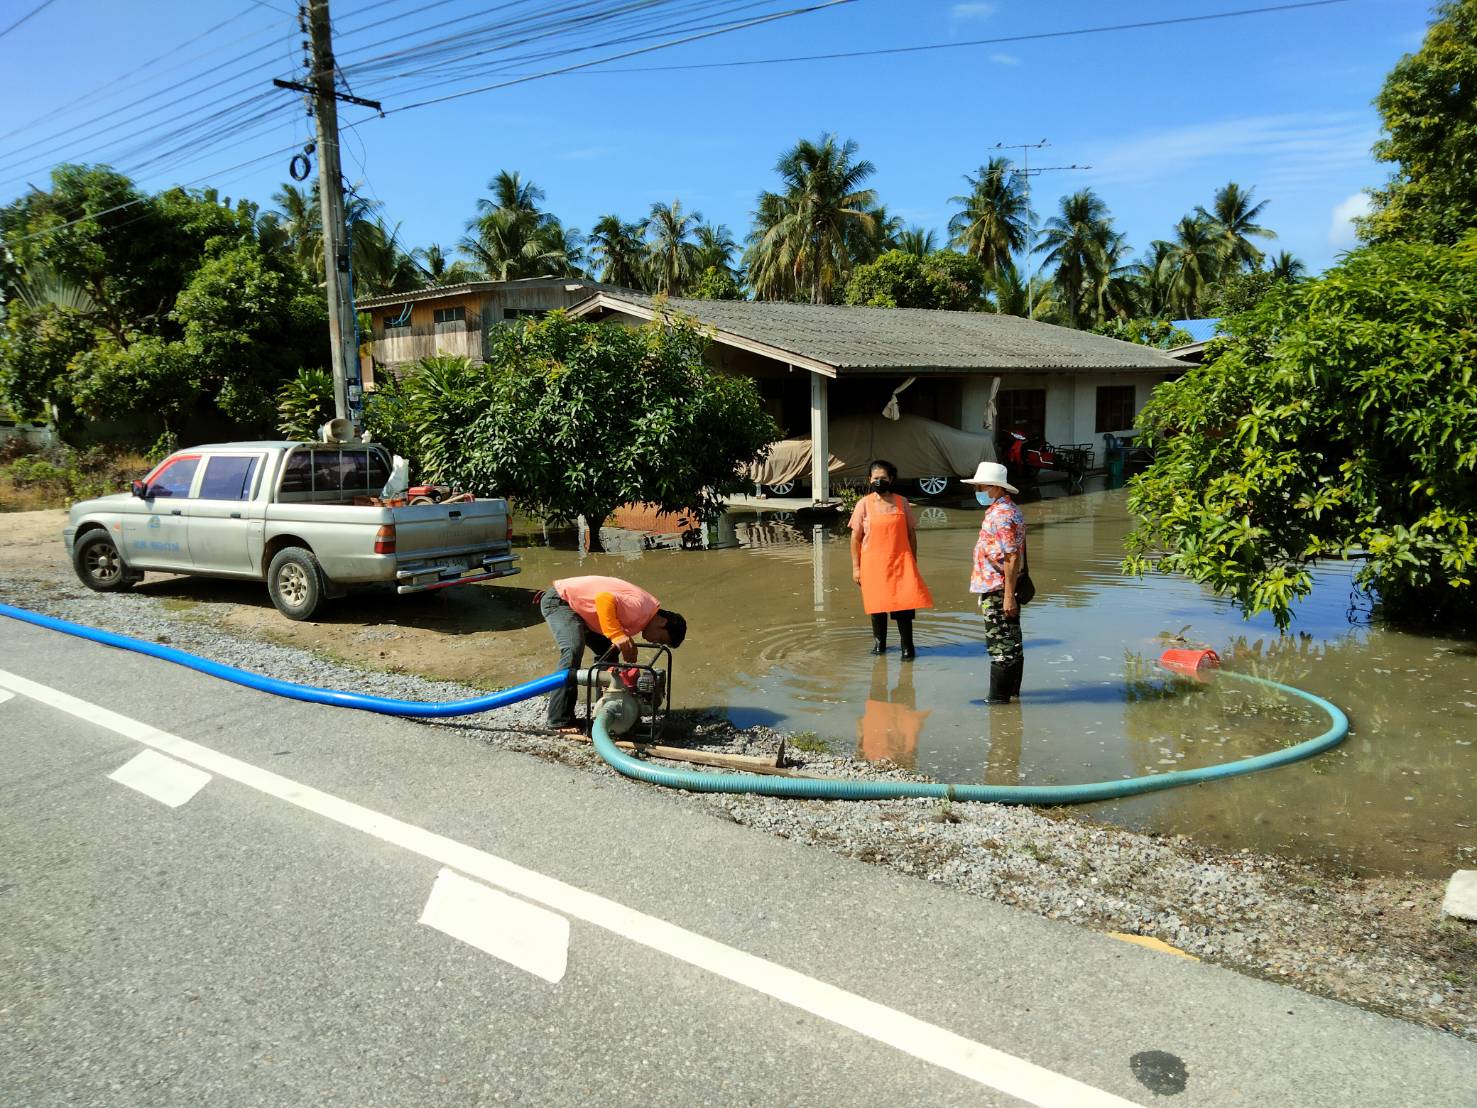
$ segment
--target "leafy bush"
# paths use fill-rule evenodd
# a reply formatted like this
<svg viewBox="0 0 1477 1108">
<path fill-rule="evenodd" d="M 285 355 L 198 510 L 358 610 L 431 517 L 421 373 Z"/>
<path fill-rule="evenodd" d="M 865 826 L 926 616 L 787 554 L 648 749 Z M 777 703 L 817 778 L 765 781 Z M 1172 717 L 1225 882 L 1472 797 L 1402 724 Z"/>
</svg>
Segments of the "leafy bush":
<svg viewBox="0 0 1477 1108">
<path fill-rule="evenodd" d="M 747 486 L 737 467 L 755 458 L 780 433 L 762 409 L 754 382 L 710 369 L 702 359 L 708 340 L 689 319 L 663 317 L 641 328 L 584 323 L 558 313 L 517 328 L 497 328 L 490 336 L 489 365 L 473 366 L 463 358 L 427 358 L 408 374 L 390 408 L 389 426 L 409 428 L 408 448 L 429 479 L 514 497 L 522 508 L 555 523 L 583 516 L 596 527 L 620 504 L 638 502 L 708 520 L 720 513 L 723 496 Z"/>
<path fill-rule="evenodd" d="M 1232 596 L 1247 613 L 1270 611 L 1283 628 L 1290 622 L 1292 603 L 1311 589 L 1310 563 L 1321 557 L 1366 555 L 1356 579 L 1379 595 L 1386 618 L 1403 623 L 1469 624 L 1477 609 L 1472 586 L 1477 547 L 1477 232 L 1455 245 L 1391 244 L 1358 250 L 1325 276 L 1276 291 L 1243 316 L 1234 317 L 1209 362 L 1157 390 L 1140 418 L 1157 451 L 1153 465 L 1130 484 L 1129 506 L 1141 519 L 1128 538 L 1125 570 L 1140 572 L 1154 561 Z"/>
<path fill-rule="evenodd" d="M 881 254 L 877 261 L 855 268 L 846 288 L 846 303 L 876 307 L 954 310 L 979 310 L 983 305 L 987 273 L 977 259 L 951 250 L 937 250 L 922 258 L 898 249 Z"/>
<path fill-rule="evenodd" d="M 131 480 L 147 471 L 150 462 L 136 454 L 114 452 L 101 447 L 81 452 L 64 449 L 23 454 L 0 466 L 0 511 L 33 510 L 62 507 L 76 501 L 123 491 Z"/>
<path fill-rule="evenodd" d="M 333 416 L 335 410 L 334 383 L 332 374 L 327 370 L 315 368 L 299 368 L 295 376 L 283 384 L 276 392 L 276 408 L 278 415 L 278 429 L 286 438 L 316 441 L 319 428 Z"/>
<path fill-rule="evenodd" d="M 1090 328 L 1091 333 L 1166 350 L 1192 343 L 1194 339 L 1190 332 L 1174 326 L 1170 321 L 1155 319 L 1115 319 Z"/>
</svg>

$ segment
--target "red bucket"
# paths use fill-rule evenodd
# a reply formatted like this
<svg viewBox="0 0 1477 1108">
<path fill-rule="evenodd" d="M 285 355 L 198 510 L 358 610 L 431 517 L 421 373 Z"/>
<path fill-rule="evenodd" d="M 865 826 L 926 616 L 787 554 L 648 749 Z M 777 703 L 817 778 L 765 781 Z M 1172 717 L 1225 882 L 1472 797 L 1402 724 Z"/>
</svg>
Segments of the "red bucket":
<svg viewBox="0 0 1477 1108">
<path fill-rule="evenodd" d="M 1202 681 L 1209 680 L 1213 673 L 1220 665 L 1220 659 L 1214 651 L 1209 649 L 1171 649 L 1164 651 L 1159 660 L 1160 666 L 1175 673 Z"/>
</svg>

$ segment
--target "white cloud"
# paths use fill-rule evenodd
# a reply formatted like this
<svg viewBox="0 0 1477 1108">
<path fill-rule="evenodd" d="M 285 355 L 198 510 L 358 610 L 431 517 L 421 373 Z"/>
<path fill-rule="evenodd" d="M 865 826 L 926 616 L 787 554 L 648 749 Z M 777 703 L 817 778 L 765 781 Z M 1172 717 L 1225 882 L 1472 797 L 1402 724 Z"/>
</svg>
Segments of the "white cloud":
<svg viewBox="0 0 1477 1108">
<path fill-rule="evenodd" d="M 1353 222 L 1355 218 L 1368 214 L 1372 205 L 1369 196 L 1362 191 L 1348 197 L 1334 208 L 1328 234 L 1328 244 L 1337 248 L 1351 248 L 1357 245 L 1357 238 Z"/>
<path fill-rule="evenodd" d="M 1379 131 L 1366 113 L 1343 112 L 1323 114 L 1305 113 L 1235 118 L 1138 134 L 1125 140 L 1085 149 L 1083 160 L 1093 165 L 1098 181 L 1113 183 L 1148 183 L 1210 161 L 1235 157 L 1241 165 L 1236 171 L 1239 180 L 1254 175 L 1254 184 L 1268 188 L 1310 183 L 1323 175 L 1369 165 L 1369 149 Z"/>
<path fill-rule="evenodd" d="M 1016 66 L 1021 64 L 1021 58 L 1005 53 L 992 53 L 989 57 L 990 61 L 998 65 Z"/>
<path fill-rule="evenodd" d="M 998 12 L 998 4 L 981 0 L 973 0 L 973 2 L 967 2 L 955 3 L 951 9 L 951 17 L 957 21 L 962 21 L 986 19 Z"/>
</svg>

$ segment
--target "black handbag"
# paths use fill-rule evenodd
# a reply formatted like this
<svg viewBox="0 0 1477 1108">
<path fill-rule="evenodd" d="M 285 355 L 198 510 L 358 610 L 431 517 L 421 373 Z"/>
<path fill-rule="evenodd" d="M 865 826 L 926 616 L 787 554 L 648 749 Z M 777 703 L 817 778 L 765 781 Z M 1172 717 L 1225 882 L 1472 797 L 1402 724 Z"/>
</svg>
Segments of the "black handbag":
<svg viewBox="0 0 1477 1108">
<path fill-rule="evenodd" d="M 1015 587 L 1014 594 L 1017 605 L 1022 607 L 1028 604 L 1036 596 L 1036 588 L 1030 576 L 1027 549 L 1024 543 L 1022 547 L 1023 565 Z"/>
</svg>

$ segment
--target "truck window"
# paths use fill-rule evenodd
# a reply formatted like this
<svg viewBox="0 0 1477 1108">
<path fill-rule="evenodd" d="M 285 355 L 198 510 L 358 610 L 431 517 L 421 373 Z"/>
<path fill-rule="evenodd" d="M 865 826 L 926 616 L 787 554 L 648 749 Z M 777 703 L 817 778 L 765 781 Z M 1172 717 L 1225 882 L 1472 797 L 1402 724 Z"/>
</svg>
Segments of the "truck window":
<svg viewBox="0 0 1477 1108">
<path fill-rule="evenodd" d="M 345 495 L 366 495 L 370 492 L 367 462 L 368 451 L 363 449 L 343 449 L 341 453 L 341 463 L 340 468 L 342 483 L 342 489 Z"/>
<path fill-rule="evenodd" d="M 389 480 L 390 474 L 388 463 L 383 453 L 378 450 L 370 450 L 368 458 L 368 484 L 372 495 L 378 495 Z"/>
<path fill-rule="evenodd" d="M 180 455 L 165 462 L 148 480 L 148 492 L 150 497 L 188 497 L 200 460 L 198 455 Z"/>
<path fill-rule="evenodd" d="M 315 449 L 311 452 L 312 462 L 312 489 L 315 495 L 314 500 L 320 499 L 317 494 L 329 493 L 336 496 L 342 491 L 340 475 L 340 451 L 336 449 Z"/>
<path fill-rule="evenodd" d="M 199 497 L 206 499 L 244 501 L 250 497 L 259 460 L 257 456 L 216 455 L 207 459 L 205 474 L 202 479 Z"/>
<path fill-rule="evenodd" d="M 279 486 L 279 495 L 285 498 L 302 499 L 304 494 L 312 494 L 312 479 L 311 470 L 312 460 L 311 453 L 306 450 L 294 450 L 288 457 Z"/>
</svg>

